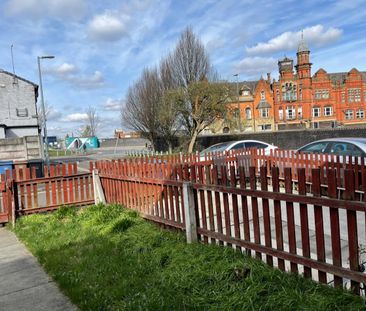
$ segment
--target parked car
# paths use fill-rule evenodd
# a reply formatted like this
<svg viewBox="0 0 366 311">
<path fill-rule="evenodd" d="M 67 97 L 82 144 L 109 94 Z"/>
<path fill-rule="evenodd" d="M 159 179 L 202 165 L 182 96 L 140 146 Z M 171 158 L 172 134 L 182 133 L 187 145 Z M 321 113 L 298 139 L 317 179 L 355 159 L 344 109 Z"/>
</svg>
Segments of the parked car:
<svg viewBox="0 0 366 311">
<path fill-rule="evenodd" d="M 296 150 L 299 152 L 308 153 L 336 154 L 335 155 L 343 156 L 366 157 L 366 138 L 330 138 L 316 141 L 308 144 Z"/>
<path fill-rule="evenodd" d="M 254 140 L 242 140 L 238 141 L 230 141 L 216 144 L 209 147 L 200 152 L 201 159 L 204 159 L 205 154 L 211 153 L 214 152 L 222 152 L 226 151 L 242 149 L 247 148 L 254 148 L 263 149 L 265 150 L 265 154 L 269 154 L 271 149 L 272 150 L 277 149 L 278 147 L 267 143 L 265 142 Z"/>
</svg>

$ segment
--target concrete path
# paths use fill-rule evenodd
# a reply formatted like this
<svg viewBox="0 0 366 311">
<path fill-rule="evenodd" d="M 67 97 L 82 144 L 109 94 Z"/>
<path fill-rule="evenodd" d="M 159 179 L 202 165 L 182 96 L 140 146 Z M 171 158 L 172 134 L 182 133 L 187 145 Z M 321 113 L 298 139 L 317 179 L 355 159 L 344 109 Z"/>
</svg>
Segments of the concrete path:
<svg viewBox="0 0 366 311">
<path fill-rule="evenodd" d="M 0 228 L 0 310 L 9 311 L 39 311 L 78 310 L 69 300 L 67 297 L 62 294 L 56 285 L 48 275 L 43 270 L 35 258 L 16 237 L 13 233 L 4 228 Z"/>
</svg>

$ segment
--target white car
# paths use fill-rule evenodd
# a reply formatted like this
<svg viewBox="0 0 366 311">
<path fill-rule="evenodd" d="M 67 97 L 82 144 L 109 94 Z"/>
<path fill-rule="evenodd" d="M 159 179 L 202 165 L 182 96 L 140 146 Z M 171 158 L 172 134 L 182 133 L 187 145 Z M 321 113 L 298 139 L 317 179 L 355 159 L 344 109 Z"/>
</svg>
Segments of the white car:
<svg viewBox="0 0 366 311">
<path fill-rule="evenodd" d="M 241 140 L 239 141 L 231 141 L 219 143 L 211 146 L 207 148 L 200 152 L 200 156 L 202 161 L 205 157 L 205 153 L 206 154 L 214 152 L 222 152 L 226 151 L 242 149 L 247 148 L 253 148 L 264 149 L 266 155 L 269 155 L 271 150 L 277 149 L 278 147 L 261 141 L 253 140 Z"/>
</svg>

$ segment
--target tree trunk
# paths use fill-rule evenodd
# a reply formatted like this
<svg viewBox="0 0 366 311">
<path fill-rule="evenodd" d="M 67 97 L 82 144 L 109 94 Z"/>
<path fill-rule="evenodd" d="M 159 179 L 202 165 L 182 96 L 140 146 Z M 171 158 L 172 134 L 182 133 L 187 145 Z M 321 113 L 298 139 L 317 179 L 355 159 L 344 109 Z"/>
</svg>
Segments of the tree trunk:
<svg viewBox="0 0 366 311">
<path fill-rule="evenodd" d="M 193 151 L 194 145 L 195 145 L 198 134 L 198 130 L 196 129 L 195 129 L 192 136 L 190 141 L 189 144 L 188 149 L 188 153 L 192 153 Z"/>
</svg>

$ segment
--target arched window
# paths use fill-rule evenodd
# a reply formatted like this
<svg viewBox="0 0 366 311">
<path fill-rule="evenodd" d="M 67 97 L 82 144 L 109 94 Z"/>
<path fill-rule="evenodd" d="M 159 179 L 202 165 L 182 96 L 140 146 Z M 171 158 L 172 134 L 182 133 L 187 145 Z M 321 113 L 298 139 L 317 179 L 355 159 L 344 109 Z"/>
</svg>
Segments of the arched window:
<svg viewBox="0 0 366 311">
<path fill-rule="evenodd" d="M 248 118 L 248 120 L 252 118 L 252 115 L 251 110 L 249 107 L 245 109 L 245 114 L 247 120 Z"/>
</svg>

